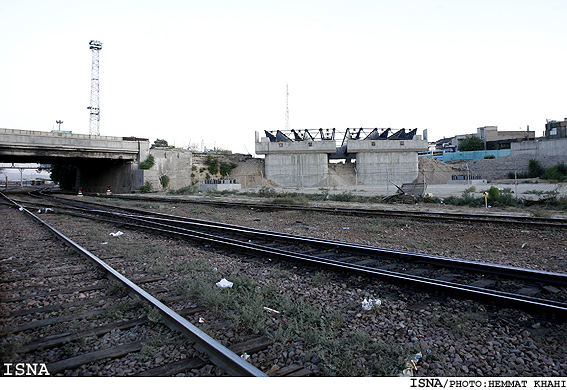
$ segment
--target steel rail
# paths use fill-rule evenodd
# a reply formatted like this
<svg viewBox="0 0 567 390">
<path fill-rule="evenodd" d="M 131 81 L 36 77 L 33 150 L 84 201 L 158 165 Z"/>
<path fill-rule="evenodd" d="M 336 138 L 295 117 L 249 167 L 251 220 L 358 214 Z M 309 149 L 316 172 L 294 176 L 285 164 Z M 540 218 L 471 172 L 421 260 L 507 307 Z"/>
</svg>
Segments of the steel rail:
<svg viewBox="0 0 567 390">
<path fill-rule="evenodd" d="M 294 235 L 286 233 L 269 231 L 201 220 L 194 220 L 181 217 L 174 217 L 164 214 L 159 215 L 168 218 L 157 218 L 149 216 L 115 213 L 102 210 L 90 210 L 96 213 L 112 215 L 116 215 L 134 220 L 142 220 L 170 226 L 182 227 L 188 230 L 201 231 L 192 229 L 212 229 L 224 232 L 251 235 L 257 238 L 286 242 L 294 245 L 299 243 L 331 249 L 339 249 L 345 252 L 396 260 L 403 260 L 407 262 L 417 262 L 483 273 L 487 273 L 538 281 L 567 285 L 567 275 L 558 273 L 507 266 L 439 256 L 388 249 L 367 245 Z"/>
<path fill-rule="evenodd" d="M 567 315 L 567 303 L 558 302 L 537 298 L 523 296 L 518 294 L 496 291 L 478 287 L 449 282 L 396 272 L 368 267 L 361 265 L 349 264 L 335 260 L 327 259 L 275 248 L 267 248 L 262 245 L 188 230 L 183 228 L 147 221 L 143 224 L 140 220 L 133 222 L 120 221 L 120 224 L 136 229 L 140 229 L 169 236 L 173 236 L 196 241 L 202 244 L 207 244 L 225 249 L 229 248 L 242 252 L 300 262 L 311 265 L 316 265 L 343 271 L 384 278 L 406 283 L 414 284 L 419 286 L 439 289 L 490 301 L 498 301 L 517 306 L 539 310 L 550 311 L 562 315 Z M 109 218 L 96 217 L 96 218 L 116 223 L 116 221 Z"/>
<path fill-rule="evenodd" d="M 379 209 L 347 208 L 343 207 L 326 207 L 291 205 L 282 205 L 262 203 L 213 201 L 209 200 L 179 199 L 161 198 L 152 198 L 136 196 L 106 195 L 102 197 L 130 200 L 141 200 L 150 202 L 157 201 L 164 202 L 191 203 L 224 207 L 237 207 L 273 210 L 279 209 L 284 210 L 321 212 L 326 213 L 335 213 L 339 212 L 344 214 L 364 216 L 373 216 L 396 217 L 412 218 L 432 221 L 433 220 L 439 220 L 460 221 L 478 223 L 490 223 L 519 224 L 546 227 L 567 228 L 567 219 L 561 218 L 549 218 L 492 214 L 449 213 L 441 212 Z"/>
<path fill-rule="evenodd" d="M 290 243 L 295 245 L 298 241 L 308 245 L 323 247 L 330 249 L 339 249 L 345 252 L 365 255 L 388 259 L 428 264 L 482 273 L 486 273 L 537 281 L 567 285 L 567 275 L 558 273 L 480 262 L 412 252 L 388 249 L 368 245 L 349 243 L 339 241 L 302 236 L 239 226 L 223 223 L 183 217 L 149 211 L 135 210 L 119 206 L 109 206 L 125 212 L 119 214 L 126 218 L 152 221 L 168 225 L 185 227 L 190 226 L 197 229 L 213 229 L 231 233 L 240 233 L 271 240 Z M 95 202 L 85 202 L 99 208 L 86 208 L 90 212 L 112 215 L 114 213 L 100 209 L 101 205 Z M 60 200 L 54 197 L 56 201 L 68 204 L 76 204 L 76 202 Z M 137 212 L 151 216 L 127 214 L 127 212 Z M 80 210 L 81 206 L 74 208 Z M 78 203 L 86 203 L 82 201 Z"/>
<path fill-rule="evenodd" d="M 2 194 L 7 199 L 17 207 L 52 232 L 56 237 L 107 272 L 110 277 L 125 286 L 131 295 L 137 296 L 144 300 L 157 309 L 163 318 L 166 325 L 182 333 L 194 341 L 198 350 L 208 355 L 212 362 L 223 368 L 229 375 L 240 376 L 268 377 L 267 375 L 215 340 L 155 298 L 147 292 L 128 279 L 92 253 L 79 245 L 31 212 Z"/>
</svg>

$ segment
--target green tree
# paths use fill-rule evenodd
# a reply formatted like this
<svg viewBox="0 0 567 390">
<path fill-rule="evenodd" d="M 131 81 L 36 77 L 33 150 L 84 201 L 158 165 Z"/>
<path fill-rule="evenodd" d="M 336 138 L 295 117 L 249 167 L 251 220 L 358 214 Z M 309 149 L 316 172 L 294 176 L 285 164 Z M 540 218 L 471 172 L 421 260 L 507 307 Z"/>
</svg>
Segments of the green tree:
<svg viewBox="0 0 567 390">
<path fill-rule="evenodd" d="M 538 161 L 534 159 L 530 159 L 528 165 L 528 177 L 533 178 L 538 178 L 542 176 L 545 172 L 545 170 Z"/>
<path fill-rule="evenodd" d="M 458 148 L 459 151 L 471 151 L 482 150 L 484 149 L 484 145 L 482 139 L 474 135 L 468 135 L 465 139 L 460 142 Z"/>
<path fill-rule="evenodd" d="M 73 166 L 69 165 L 59 164 L 52 164 L 50 171 L 51 171 L 50 176 L 51 180 L 56 184 L 62 189 L 67 190 L 71 190 L 75 187 L 77 172 L 77 168 Z"/>
<path fill-rule="evenodd" d="M 225 177 L 229 175 L 232 170 L 233 169 L 237 166 L 235 163 L 229 162 L 220 162 L 219 165 L 219 172 L 222 177 Z"/>
<path fill-rule="evenodd" d="M 169 146 L 167 141 L 164 139 L 160 139 L 158 138 L 151 146 L 151 148 L 155 148 L 160 147 L 166 148 Z"/>
<path fill-rule="evenodd" d="M 219 171 L 220 166 L 219 161 L 217 158 L 210 156 L 212 155 L 207 155 L 205 163 L 210 174 L 213 175 L 217 174 Z"/>
</svg>

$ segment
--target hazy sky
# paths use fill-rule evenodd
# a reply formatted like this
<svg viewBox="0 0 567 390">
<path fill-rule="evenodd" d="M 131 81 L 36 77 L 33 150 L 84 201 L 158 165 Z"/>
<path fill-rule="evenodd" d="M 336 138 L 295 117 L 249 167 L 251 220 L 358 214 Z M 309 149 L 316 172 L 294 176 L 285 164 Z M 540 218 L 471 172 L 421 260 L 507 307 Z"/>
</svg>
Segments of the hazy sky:
<svg viewBox="0 0 567 390">
<path fill-rule="evenodd" d="M 56 120 L 63 120 L 62 129 L 88 135 L 92 52 L 87 44 L 93 39 L 104 43 L 100 55 L 100 135 L 160 138 L 178 146 L 187 146 L 189 142 L 254 154 L 254 131 L 285 129 L 286 84 L 289 84 L 289 115 L 291 128 L 390 127 L 428 129 L 430 141 L 447 136 L 477 132 L 475 128 L 492 124 L 502 130 L 532 129 L 541 137 L 547 119 L 563 120 L 567 115 L 567 22 L 567 1 L 561 0 L 355 0 L 169 1 L 0 0 L 0 127 L 30 130 L 57 130 Z"/>
</svg>

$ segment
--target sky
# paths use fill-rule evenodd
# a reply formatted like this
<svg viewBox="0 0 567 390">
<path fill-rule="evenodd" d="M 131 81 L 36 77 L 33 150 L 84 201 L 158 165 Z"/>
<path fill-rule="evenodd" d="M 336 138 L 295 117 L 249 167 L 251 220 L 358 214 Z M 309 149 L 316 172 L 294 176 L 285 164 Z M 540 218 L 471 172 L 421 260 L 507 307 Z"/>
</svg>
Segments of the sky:
<svg viewBox="0 0 567 390">
<path fill-rule="evenodd" d="M 210 0 L 204 1 L 84 0 L 0 0 L 0 128 L 47 131 L 60 128 L 56 121 L 62 119 L 61 129 L 88 135 L 92 55 L 88 41 L 97 40 L 104 44 L 99 54 L 100 135 L 163 139 L 178 147 L 193 145 L 254 154 L 255 131 L 285 129 L 286 105 L 291 129 L 337 128 L 417 128 L 420 135 L 426 128 L 429 141 L 461 134 L 473 134 L 481 126 L 497 126 L 500 131 L 532 130 L 542 137 L 547 119 L 562 120 L 567 116 L 567 24 L 562 20 L 567 13 L 567 0 L 323 0 Z"/>
</svg>

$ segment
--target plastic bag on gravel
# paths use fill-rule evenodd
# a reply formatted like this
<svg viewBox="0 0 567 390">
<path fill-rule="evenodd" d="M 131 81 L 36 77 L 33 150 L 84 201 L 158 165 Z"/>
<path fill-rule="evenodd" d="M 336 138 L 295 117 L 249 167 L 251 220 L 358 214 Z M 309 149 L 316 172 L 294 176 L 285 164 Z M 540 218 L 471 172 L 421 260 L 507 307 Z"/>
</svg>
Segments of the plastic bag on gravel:
<svg viewBox="0 0 567 390">
<path fill-rule="evenodd" d="M 377 307 L 381 305 L 381 300 L 379 299 L 367 299 L 365 298 L 362 302 L 362 309 L 367 311 L 373 309 L 371 308 Z"/>
<path fill-rule="evenodd" d="M 218 282 L 217 281 L 216 286 L 222 289 L 223 288 L 232 288 L 234 283 L 227 280 L 224 278 L 223 278 Z"/>
</svg>

